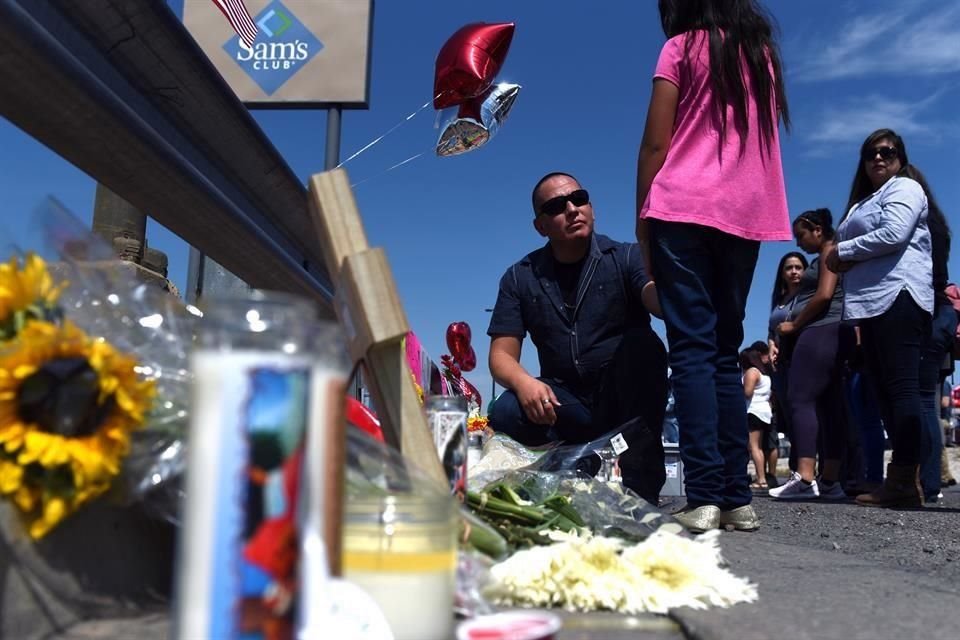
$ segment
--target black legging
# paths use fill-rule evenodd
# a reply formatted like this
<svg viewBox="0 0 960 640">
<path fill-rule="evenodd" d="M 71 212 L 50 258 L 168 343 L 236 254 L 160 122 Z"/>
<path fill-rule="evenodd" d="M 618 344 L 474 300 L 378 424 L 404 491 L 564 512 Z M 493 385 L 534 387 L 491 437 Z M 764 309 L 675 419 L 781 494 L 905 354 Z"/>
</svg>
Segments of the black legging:
<svg viewBox="0 0 960 640">
<path fill-rule="evenodd" d="M 841 338 L 841 322 L 805 328 L 798 337 L 790 365 L 788 395 L 792 415 L 793 443 L 799 458 L 816 458 L 818 432 L 822 440 L 824 459 L 839 460 L 843 453 L 845 434 L 843 419 L 844 406 L 842 377 L 839 359 Z"/>
</svg>

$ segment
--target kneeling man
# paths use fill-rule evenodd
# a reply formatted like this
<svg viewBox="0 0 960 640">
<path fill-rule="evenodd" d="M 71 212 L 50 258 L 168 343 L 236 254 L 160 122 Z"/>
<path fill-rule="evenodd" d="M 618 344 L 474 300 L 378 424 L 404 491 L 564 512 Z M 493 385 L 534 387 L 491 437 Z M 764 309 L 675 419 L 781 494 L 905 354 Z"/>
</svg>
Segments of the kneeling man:
<svg viewBox="0 0 960 640">
<path fill-rule="evenodd" d="M 489 426 L 528 446 L 559 440 L 569 443 L 587 443 L 621 426 L 629 448 L 619 457 L 623 483 L 655 506 L 665 479 L 664 458 L 661 433 L 667 395 L 667 359 L 663 343 L 650 327 L 650 316 L 640 294 L 647 281 L 638 244 L 617 242 L 594 232 L 594 213 L 588 193 L 571 174 L 550 173 L 533 188 L 534 227 L 547 243 L 508 268 L 501 281 L 488 333 L 491 337 L 489 364 L 494 379 L 507 389 L 492 406 Z M 520 364 L 521 347 L 527 332 L 538 352 L 541 376 L 530 375 Z"/>
</svg>

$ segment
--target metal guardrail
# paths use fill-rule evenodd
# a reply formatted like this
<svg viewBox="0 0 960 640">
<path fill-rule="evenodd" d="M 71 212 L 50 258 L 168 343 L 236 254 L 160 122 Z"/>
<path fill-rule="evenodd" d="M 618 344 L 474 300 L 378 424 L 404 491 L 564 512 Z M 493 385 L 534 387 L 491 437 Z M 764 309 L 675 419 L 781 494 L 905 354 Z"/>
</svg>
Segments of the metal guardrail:
<svg viewBox="0 0 960 640">
<path fill-rule="evenodd" d="M 333 289 L 309 215 L 305 188 L 163 0 L 0 0 L 0 114 L 255 288 L 282 290 L 313 297 L 332 316 L 331 300 Z"/>
</svg>

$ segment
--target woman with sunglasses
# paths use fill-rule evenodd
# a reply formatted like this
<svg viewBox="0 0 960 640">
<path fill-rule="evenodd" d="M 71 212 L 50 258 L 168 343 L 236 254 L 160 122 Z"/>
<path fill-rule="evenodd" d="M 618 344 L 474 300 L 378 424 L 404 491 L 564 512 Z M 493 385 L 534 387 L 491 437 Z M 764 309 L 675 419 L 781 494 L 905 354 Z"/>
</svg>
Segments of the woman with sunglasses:
<svg viewBox="0 0 960 640">
<path fill-rule="evenodd" d="M 792 429 L 791 414 L 788 397 L 788 373 L 795 340 L 793 336 L 783 338 L 777 331 L 778 326 L 789 319 L 794 306 L 795 297 L 802 277 L 808 267 L 808 262 L 803 253 L 792 251 L 783 256 L 778 265 L 771 298 L 771 307 L 768 332 L 768 341 L 771 369 L 771 376 L 774 398 L 773 404 L 778 426 L 786 434 L 792 443 L 794 438 Z M 790 446 L 789 467 L 792 472 L 797 471 L 796 446 Z"/>
<path fill-rule="evenodd" d="M 747 420 L 738 363 L 746 301 L 762 240 L 789 240 L 790 231 L 779 145 L 778 122 L 789 122 L 779 54 L 771 20 L 756 0 L 659 0 L 659 14 L 667 40 L 657 63 L 645 130 L 639 151 L 637 189 L 637 235 L 656 285 L 669 342 L 688 505 L 675 516 L 694 533 L 727 525 L 745 531 L 760 526 L 750 502 Z"/>
<path fill-rule="evenodd" d="M 838 482 L 845 438 L 844 407 L 841 348 L 844 336 L 842 330 L 843 288 L 838 284 L 838 275 L 822 267 L 819 260 L 833 249 L 835 232 L 832 223 L 832 215 L 827 208 L 803 212 L 792 224 L 798 247 L 815 256 L 801 278 L 789 318 L 779 324 L 776 329 L 781 338 L 795 340 L 789 373 L 788 401 L 792 418 L 792 449 L 796 451 L 797 468 L 785 484 L 769 492 L 771 497 L 780 500 L 843 499 L 847 496 Z M 823 443 L 820 481 L 815 478 L 818 435 Z"/>
<path fill-rule="evenodd" d="M 837 229 L 837 242 L 825 259 L 827 267 L 837 273 L 842 273 L 845 292 L 844 319 L 859 322 L 864 359 L 876 389 L 878 400 L 893 450 L 884 483 L 878 490 L 856 497 L 857 504 L 879 507 L 916 507 L 924 504 L 918 476 L 921 453 L 922 408 L 919 381 L 922 345 L 929 337 L 934 306 L 932 244 L 928 225 L 929 203 L 924 189 L 910 174 L 916 175 L 910 164 L 902 138 L 889 128 L 873 132 L 864 142 L 851 189 L 848 212 Z"/>
</svg>

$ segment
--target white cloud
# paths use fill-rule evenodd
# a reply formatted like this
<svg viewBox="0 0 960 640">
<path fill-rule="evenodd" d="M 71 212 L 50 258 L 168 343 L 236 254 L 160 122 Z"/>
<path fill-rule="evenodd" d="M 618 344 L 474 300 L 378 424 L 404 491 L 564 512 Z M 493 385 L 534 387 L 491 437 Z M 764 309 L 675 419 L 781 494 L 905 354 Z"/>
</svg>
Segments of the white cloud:
<svg viewBox="0 0 960 640">
<path fill-rule="evenodd" d="M 890 128 L 905 136 L 916 137 L 930 137 L 938 135 L 936 126 L 923 117 L 923 111 L 940 97 L 939 93 L 918 101 L 900 101 L 891 99 L 888 95 L 868 95 L 839 106 L 826 107 L 813 122 L 806 123 L 805 130 L 810 132 L 806 140 L 815 143 L 835 143 L 860 142 L 869 132 L 881 128 Z"/>
<path fill-rule="evenodd" d="M 796 57 L 807 62 L 799 63 L 792 79 L 808 82 L 877 75 L 932 75 L 960 72 L 960 2 L 938 2 L 904 3 L 885 11 L 872 14 L 864 13 L 828 32 L 822 42 L 805 42 L 805 53 Z"/>
</svg>

